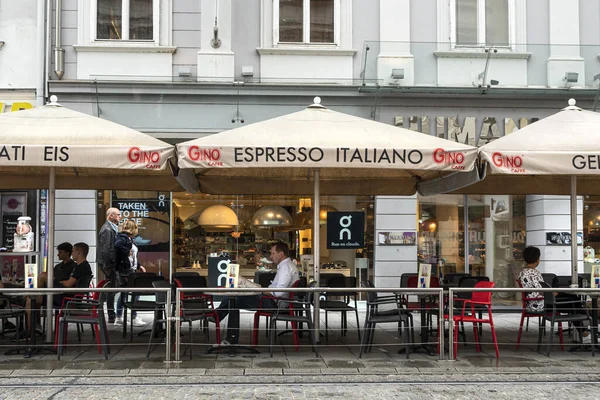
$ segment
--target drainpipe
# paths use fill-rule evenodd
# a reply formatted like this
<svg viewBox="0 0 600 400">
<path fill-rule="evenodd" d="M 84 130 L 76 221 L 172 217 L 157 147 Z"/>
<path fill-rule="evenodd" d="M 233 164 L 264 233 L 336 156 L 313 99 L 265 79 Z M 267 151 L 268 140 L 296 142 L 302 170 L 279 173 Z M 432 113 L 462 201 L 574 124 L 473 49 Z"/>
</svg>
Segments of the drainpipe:
<svg viewBox="0 0 600 400">
<path fill-rule="evenodd" d="M 59 80 L 63 77 L 64 73 L 64 50 L 62 47 L 61 35 L 62 25 L 61 18 L 62 4 L 62 0 L 56 0 L 55 21 L 55 47 L 54 52 L 55 72 Z"/>
<path fill-rule="evenodd" d="M 36 102 L 38 107 L 44 104 L 45 86 L 45 9 L 45 0 L 37 0 L 37 48 L 38 60 L 37 65 L 39 69 L 37 74 L 36 93 Z"/>
<path fill-rule="evenodd" d="M 49 97 L 48 89 L 49 91 L 48 82 L 51 78 L 52 64 L 52 56 L 51 52 L 52 46 L 52 36 L 51 32 L 52 28 L 52 0 L 46 0 L 46 12 L 45 19 L 46 23 L 45 42 L 45 67 L 44 76 L 45 98 Z"/>
</svg>

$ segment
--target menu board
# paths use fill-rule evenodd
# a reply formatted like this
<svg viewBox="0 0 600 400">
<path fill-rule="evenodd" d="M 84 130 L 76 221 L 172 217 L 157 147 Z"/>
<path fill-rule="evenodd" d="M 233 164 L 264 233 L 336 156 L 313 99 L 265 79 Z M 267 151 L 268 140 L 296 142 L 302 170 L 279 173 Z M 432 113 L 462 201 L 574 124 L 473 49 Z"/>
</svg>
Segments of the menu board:
<svg viewBox="0 0 600 400">
<path fill-rule="evenodd" d="M 14 247 L 14 235 L 16 231 L 17 222 L 19 217 L 25 215 L 27 206 L 25 193 L 16 193 L 4 192 L 6 193 L 0 193 L 1 209 L 0 207 L 2 228 L 1 232 L 2 234 L 2 241 L 0 247 L 5 247 L 7 250 L 12 251 Z"/>
</svg>

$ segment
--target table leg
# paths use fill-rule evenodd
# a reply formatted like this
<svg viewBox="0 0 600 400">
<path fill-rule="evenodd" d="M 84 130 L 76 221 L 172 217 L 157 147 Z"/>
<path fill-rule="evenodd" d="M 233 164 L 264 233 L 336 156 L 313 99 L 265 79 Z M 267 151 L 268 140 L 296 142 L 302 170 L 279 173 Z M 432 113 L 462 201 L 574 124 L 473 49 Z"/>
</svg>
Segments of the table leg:
<svg viewBox="0 0 600 400">
<path fill-rule="evenodd" d="M 31 358 L 32 355 L 43 352 L 47 352 L 49 354 L 55 354 L 54 348 L 42 347 L 37 347 L 37 320 L 38 316 L 37 301 L 36 296 L 31 296 L 31 317 L 29 335 L 30 336 L 29 345 L 25 353 L 24 358 Z"/>
<path fill-rule="evenodd" d="M 429 329 L 427 325 L 426 314 L 426 300 L 424 296 L 420 299 L 421 309 L 421 343 L 410 346 L 410 352 L 415 353 L 424 353 L 431 356 L 435 356 L 435 351 L 432 346 L 428 344 L 428 337 Z M 403 348 L 398 351 L 399 355 L 405 353 L 406 349 Z"/>
</svg>

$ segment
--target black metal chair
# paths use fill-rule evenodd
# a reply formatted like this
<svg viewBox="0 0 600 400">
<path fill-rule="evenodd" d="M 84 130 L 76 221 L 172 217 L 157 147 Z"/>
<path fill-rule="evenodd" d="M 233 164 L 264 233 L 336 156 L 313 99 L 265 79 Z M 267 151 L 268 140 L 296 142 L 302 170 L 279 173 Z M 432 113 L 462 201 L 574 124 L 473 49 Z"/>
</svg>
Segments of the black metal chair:
<svg viewBox="0 0 600 400">
<path fill-rule="evenodd" d="M 169 306 L 172 310 L 173 302 L 167 306 L 167 292 L 157 292 L 155 296 L 154 309 L 154 319 L 152 323 L 152 327 L 149 340 L 146 358 L 149 358 L 152 348 L 153 340 L 155 336 L 159 329 L 159 325 L 166 323 L 166 307 Z M 167 280 L 158 280 L 152 281 L 152 287 L 157 288 L 171 288 L 171 285 Z M 174 325 L 170 328 L 174 331 Z M 166 342 L 165 345 L 169 345 Z"/>
<path fill-rule="evenodd" d="M 276 276 L 276 272 L 270 271 L 256 271 L 254 277 L 254 282 L 259 284 L 260 286 L 264 288 L 269 287 L 269 286 L 275 277 Z"/>
<path fill-rule="evenodd" d="M 276 325 L 277 321 L 282 321 L 292 323 L 292 330 L 296 330 L 298 325 L 306 323 L 308 327 L 313 351 L 317 357 L 319 356 L 317 346 L 311 308 L 313 297 L 313 292 L 308 292 L 306 296 L 300 297 L 295 294 L 292 298 L 278 301 L 278 306 L 271 316 L 269 332 L 270 352 L 270 356 L 273 357 L 273 347 L 276 334 Z M 308 287 L 314 288 L 316 283 L 312 282 Z"/>
<path fill-rule="evenodd" d="M 2 330 L 0 334 L 3 338 L 6 331 L 5 324 L 8 319 L 15 318 L 15 330 L 17 343 L 21 343 L 21 337 L 26 336 L 25 326 L 26 311 L 24 307 L 13 303 L 16 298 L 0 295 L 0 320 L 2 320 Z"/>
<path fill-rule="evenodd" d="M 121 295 L 126 296 L 123 304 L 124 308 L 123 319 L 123 337 L 126 337 L 127 333 L 127 310 L 129 310 L 133 313 L 135 311 L 155 311 L 156 300 L 139 300 L 140 295 L 150 296 L 154 296 L 154 294 L 148 292 L 142 293 L 133 291 L 136 288 L 152 288 L 155 281 L 164 281 L 163 277 L 157 275 L 152 273 L 137 273 L 129 276 L 128 285 L 123 289 L 125 290 Z M 130 325 L 130 340 L 133 341 L 133 318 L 131 318 Z"/>
<path fill-rule="evenodd" d="M 329 285 L 329 281 L 333 278 L 341 277 L 345 277 L 345 275 L 341 273 L 333 273 L 326 272 L 328 273 L 320 273 L 319 280 L 319 286 L 322 287 L 328 287 Z"/>
<path fill-rule="evenodd" d="M 542 275 L 544 282 L 546 282 L 548 285 L 553 286 L 554 279 L 558 276 L 557 275 L 553 273 L 544 273 L 540 274 Z"/>
<path fill-rule="evenodd" d="M 554 324 L 559 323 L 560 324 L 564 322 L 570 323 L 581 322 L 589 322 L 591 327 L 592 319 L 585 304 L 585 300 L 581 300 L 582 304 L 581 313 L 565 313 L 560 308 L 561 305 L 572 305 L 574 301 L 557 302 L 553 292 L 544 292 L 544 305 L 546 313 L 544 313 L 539 329 L 537 352 L 541 351 L 540 350 L 542 338 L 545 333 L 546 327 L 545 321 L 550 322 L 550 331 L 548 336 L 547 355 L 549 357 L 554 334 L 553 335 Z M 595 345 L 591 343 L 592 355 L 595 356 Z M 551 287 L 544 282 L 541 283 L 543 288 L 549 288 Z M 582 338 L 580 334 L 579 341 L 581 345 L 582 342 Z M 592 329 L 596 329 L 596 327 L 592 327 Z"/>
<path fill-rule="evenodd" d="M 411 340 L 414 341 L 414 333 L 412 333 L 412 314 L 403 306 L 403 302 L 399 296 L 387 296 L 379 297 L 376 292 L 367 292 L 367 306 L 360 351 L 359 358 L 362 358 L 363 352 L 367 353 L 371 351 L 376 325 L 380 323 L 397 323 L 400 328 L 404 324 L 404 342 L 406 349 L 406 358 L 409 358 Z M 370 280 L 362 283 L 362 287 L 374 287 Z M 381 310 L 379 306 L 392 305 L 393 309 Z"/>
<path fill-rule="evenodd" d="M 345 336 L 347 329 L 347 312 L 354 312 L 356 317 L 358 340 L 361 340 L 360 328 L 357 303 L 358 291 L 349 291 L 347 292 L 337 292 L 325 293 L 325 300 L 320 301 L 320 308 L 325 311 L 325 320 L 326 340 L 328 340 L 328 312 L 340 312 L 341 316 L 341 335 Z M 333 288 L 357 288 L 357 278 L 355 277 L 337 276 L 329 279 L 328 287 Z M 354 304 L 353 308 L 349 303 L 353 300 Z"/>
<path fill-rule="evenodd" d="M 197 272 L 185 271 L 187 272 L 176 272 L 172 274 L 172 280 L 173 280 L 185 277 L 194 276 L 199 276 L 201 275 Z"/>
<path fill-rule="evenodd" d="M 182 301 L 181 309 L 181 313 L 180 317 L 182 322 L 187 322 L 189 326 L 190 346 L 190 359 L 192 359 L 193 338 L 192 323 L 195 321 L 200 321 L 201 327 L 205 334 L 206 343 L 210 341 L 208 325 L 209 317 L 214 318 L 216 329 L 216 336 L 217 344 L 221 342 L 220 335 L 220 323 L 218 315 L 214 307 L 212 296 L 208 295 L 203 292 L 182 292 L 179 301 Z M 187 276 L 181 277 L 175 280 L 176 286 L 182 288 L 203 288 L 207 287 L 207 283 L 206 278 L 199 276 Z"/>
<path fill-rule="evenodd" d="M 572 282 L 572 278 L 569 274 L 568 276 L 555 276 L 555 278 L 554 278 L 551 286 L 557 288 L 569 288 Z"/>
<path fill-rule="evenodd" d="M 471 275 L 467 273 L 449 273 L 444 277 L 443 284 L 449 285 L 452 286 L 458 286 L 459 283 L 461 278 L 466 277 L 470 277 Z"/>
</svg>

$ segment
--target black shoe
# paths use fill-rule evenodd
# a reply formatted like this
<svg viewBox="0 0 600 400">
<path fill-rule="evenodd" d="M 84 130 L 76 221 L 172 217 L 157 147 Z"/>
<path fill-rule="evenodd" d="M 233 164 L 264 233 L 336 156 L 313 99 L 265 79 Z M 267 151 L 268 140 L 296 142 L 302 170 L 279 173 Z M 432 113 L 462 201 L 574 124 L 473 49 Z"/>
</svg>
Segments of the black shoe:
<svg viewBox="0 0 600 400">
<path fill-rule="evenodd" d="M 113 324 L 115 323 L 115 319 L 117 319 L 113 316 L 114 317 L 109 317 L 108 322 L 109 324 Z"/>
</svg>

